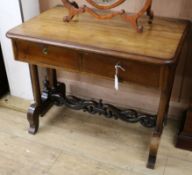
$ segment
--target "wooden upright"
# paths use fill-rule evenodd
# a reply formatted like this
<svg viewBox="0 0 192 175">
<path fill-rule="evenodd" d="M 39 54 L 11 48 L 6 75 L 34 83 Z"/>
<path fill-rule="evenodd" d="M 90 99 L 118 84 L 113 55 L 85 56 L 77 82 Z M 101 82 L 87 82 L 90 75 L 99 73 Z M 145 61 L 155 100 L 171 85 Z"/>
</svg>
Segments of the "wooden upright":
<svg viewBox="0 0 192 175">
<path fill-rule="evenodd" d="M 180 128 L 180 132 L 179 132 L 177 140 L 176 147 L 183 149 L 184 149 L 192 151 L 192 104 L 191 104 L 188 110 L 187 112 L 186 110 L 186 115 L 184 119 L 181 124 Z"/>
<path fill-rule="evenodd" d="M 37 132 L 39 125 L 39 116 L 45 114 L 48 109 L 54 104 L 59 105 L 65 105 L 74 109 L 81 109 L 92 114 L 100 113 L 109 118 L 121 119 L 128 122 L 139 122 L 146 127 L 154 127 L 150 145 L 149 156 L 147 167 L 154 168 L 161 135 L 162 134 L 168 111 L 172 88 L 175 75 L 175 70 L 180 57 L 180 54 L 188 32 L 188 22 L 181 20 L 162 18 L 155 18 L 152 25 L 148 24 L 148 20 L 146 17 L 142 18 L 144 29 L 143 33 L 139 33 L 130 27 L 128 23 L 122 20 L 117 17 L 110 20 L 103 21 L 93 18 L 88 14 L 84 13 L 72 22 L 68 23 L 63 22 L 63 17 L 69 13 L 62 7 L 58 7 L 48 11 L 33 19 L 13 29 L 7 33 L 7 36 L 12 39 L 14 50 L 16 60 L 29 63 L 30 67 L 35 100 L 37 102 L 31 106 L 28 113 L 29 126 L 29 133 L 34 134 Z M 92 76 L 93 74 L 109 78 L 114 82 L 114 76 L 117 68 L 121 67 L 127 71 L 118 70 L 118 77 L 123 82 L 133 82 L 144 86 L 157 88 L 161 92 L 158 112 L 157 115 L 145 115 L 133 110 L 122 110 L 108 104 L 103 104 L 102 101 L 98 102 L 91 100 L 85 100 L 65 94 L 65 84 L 57 82 L 56 72 L 55 68 L 64 68 L 65 70 L 74 71 Z M 40 91 L 38 73 L 38 66 L 42 66 L 48 68 L 48 77 L 44 83 L 44 88 L 42 94 Z"/>
</svg>

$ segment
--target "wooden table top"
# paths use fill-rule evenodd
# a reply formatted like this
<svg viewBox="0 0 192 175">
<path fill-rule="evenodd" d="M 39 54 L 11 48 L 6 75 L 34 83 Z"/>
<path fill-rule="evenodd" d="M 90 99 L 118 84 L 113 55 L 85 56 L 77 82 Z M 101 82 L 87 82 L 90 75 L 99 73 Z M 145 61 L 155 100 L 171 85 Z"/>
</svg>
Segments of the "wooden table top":
<svg viewBox="0 0 192 175">
<path fill-rule="evenodd" d="M 35 42 L 70 48 L 79 50 L 121 57 L 145 62 L 158 63 L 170 63 L 174 62 L 177 53 L 180 45 L 187 31 L 188 26 L 186 21 L 155 17 L 153 24 L 149 25 L 146 18 L 143 19 L 144 29 L 144 33 L 138 33 L 129 26 L 129 23 L 117 18 L 110 20 L 99 20 L 95 19 L 88 14 L 80 15 L 75 21 L 68 23 L 62 22 L 63 16 L 68 14 L 64 7 L 58 7 L 49 10 L 17 27 L 8 32 L 7 36 L 14 39 L 22 39 Z"/>
</svg>

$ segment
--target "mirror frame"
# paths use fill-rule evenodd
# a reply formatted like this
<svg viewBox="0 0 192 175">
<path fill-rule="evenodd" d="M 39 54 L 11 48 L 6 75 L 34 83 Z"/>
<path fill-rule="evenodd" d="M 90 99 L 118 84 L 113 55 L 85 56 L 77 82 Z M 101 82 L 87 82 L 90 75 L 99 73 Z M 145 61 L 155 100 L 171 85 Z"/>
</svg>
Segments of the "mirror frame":
<svg viewBox="0 0 192 175">
<path fill-rule="evenodd" d="M 154 16 L 154 15 L 151 9 L 152 4 L 153 0 L 145 0 L 144 6 L 136 13 L 132 14 L 131 14 L 125 11 L 127 10 L 116 11 L 112 11 L 106 14 L 103 14 L 101 15 L 92 8 L 88 7 L 85 5 L 81 7 L 79 7 L 78 3 L 75 1 L 66 0 L 62 0 L 64 7 L 68 9 L 69 14 L 68 15 L 64 17 L 63 21 L 65 22 L 69 22 L 76 16 L 83 13 L 88 13 L 94 17 L 98 19 L 107 20 L 105 19 L 110 19 L 116 16 L 121 16 L 125 21 L 129 22 L 134 29 L 138 32 L 143 32 L 143 26 L 142 24 L 138 22 L 139 18 L 143 16 L 146 13 L 149 18 L 149 19 L 148 23 L 151 24 L 153 20 Z M 118 0 L 115 2 L 109 5 L 100 5 L 95 2 L 92 0 L 84 0 L 94 7 L 101 10 L 108 10 L 116 7 L 119 6 L 125 2 L 125 0 Z"/>
</svg>

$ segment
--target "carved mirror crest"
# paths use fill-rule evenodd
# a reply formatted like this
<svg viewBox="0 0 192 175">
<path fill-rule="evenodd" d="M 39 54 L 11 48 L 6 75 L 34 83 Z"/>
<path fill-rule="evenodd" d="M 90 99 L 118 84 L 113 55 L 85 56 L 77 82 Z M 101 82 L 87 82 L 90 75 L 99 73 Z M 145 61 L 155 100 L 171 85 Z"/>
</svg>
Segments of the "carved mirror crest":
<svg viewBox="0 0 192 175">
<path fill-rule="evenodd" d="M 143 6 L 139 12 L 132 14 L 130 14 L 124 10 L 118 12 L 116 11 L 112 11 L 106 14 L 102 14 L 102 15 L 97 12 L 92 8 L 88 7 L 85 4 L 83 7 L 79 7 L 78 3 L 76 1 L 66 0 L 62 0 L 63 3 L 65 8 L 67 8 L 69 12 L 69 15 L 64 17 L 64 21 L 66 22 L 70 22 L 73 18 L 75 16 L 82 13 L 88 13 L 98 19 L 110 19 L 116 16 L 121 16 L 124 20 L 129 22 L 134 29 L 139 32 L 142 32 L 143 30 L 143 25 L 138 23 L 139 18 L 145 14 L 146 13 L 149 18 L 149 22 L 151 25 L 153 18 L 153 12 L 151 11 L 152 1 L 154 0 L 145 0 L 145 2 Z M 101 10 L 109 10 L 121 5 L 122 4 L 127 0 L 83 0 L 85 1 L 95 8 Z"/>
</svg>

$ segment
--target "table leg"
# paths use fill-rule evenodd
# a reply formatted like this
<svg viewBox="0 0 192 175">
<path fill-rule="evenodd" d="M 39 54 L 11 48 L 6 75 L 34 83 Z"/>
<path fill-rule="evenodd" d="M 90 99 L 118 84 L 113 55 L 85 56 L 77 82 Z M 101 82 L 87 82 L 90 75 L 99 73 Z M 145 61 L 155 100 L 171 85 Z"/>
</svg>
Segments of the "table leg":
<svg viewBox="0 0 192 175">
<path fill-rule="evenodd" d="M 31 77 L 33 91 L 35 103 L 30 106 L 28 110 L 27 116 L 29 123 L 30 126 L 28 131 L 29 131 L 30 134 L 34 134 L 38 131 L 39 125 L 39 115 L 44 116 L 48 110 L 52 107 L 53 103 L 49 97 L 47 91 L 45 90 L 41 93 L 39 79 L 38 71 L 38 67 L 35 65 L 29 65 Z M 57 80 L 56 71 L 55 69 L 51 69 L 47 68 L 47 74 L 49 86 L 46 88 L 50 89 L 55 88 L 57 84 Z"/>
<path fill-rule="evenodd" d="M 48 68 L 46 69 L 47 75 L 47 80 L 45 80 L 44 85 L 43 91 L 41 97 L 42 101 L 41 112 L 41 117 L 43 117 L 53 105 L 53 101 L 50 99 L 49 95 L 52 89 L 55 89 L 57 85 L 57 79 L 56 70 L 54 69 Z"/>
<path fill-rule="evenodd" d="M 29 122 L 30 127 L 29 127 L 28 131 L 30 134 L 34 134 L 38 131 L 39 125 L 39 119 L 41 104 L 42 104 L 41 97 L 41 93 L 39 81 L 38 71 L 38 67 L 36 65 L 32 65 L 30 64 L 29 66 L 31 78 L 32 84 L 33 92 L 35 103 L 30 106 L 28 110 L 27 117 L 27 118 Z"/>
<path fill-rule="evenodd" d="M 56 87 L 57 83 L 57 78 L 56 69 L 53 69 L 47 68 L 47 74 L 50 87 L 51 88 Z"/>
<path fill-rule="evenodd" d="M 157 154 L 160 142 L 160 139 L 163 131 L 164 125 L 164 123 L 166 119 L 170 101 L 174 78 L 175 67 L 165 67 L 167 68 L 163 68 L 162 74 L 161 85 L 161 93 L 160 100 L 157 117 L 156 126 L 153 133 L 151 140 L 150 147 L 149 156 L 147 166 L 149 168 L 154 169 L 156 161 Z"/>
</svg>

